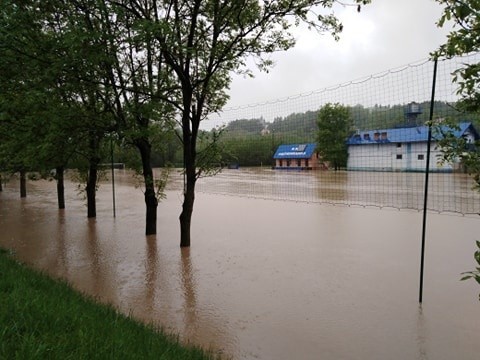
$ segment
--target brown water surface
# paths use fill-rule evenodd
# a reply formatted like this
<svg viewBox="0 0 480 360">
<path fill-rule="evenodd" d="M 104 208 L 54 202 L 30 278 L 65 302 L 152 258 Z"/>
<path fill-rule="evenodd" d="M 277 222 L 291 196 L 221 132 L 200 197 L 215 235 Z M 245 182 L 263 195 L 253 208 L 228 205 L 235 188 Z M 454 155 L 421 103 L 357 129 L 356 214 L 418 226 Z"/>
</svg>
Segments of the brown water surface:
<svg viewBox="0 0 480 360">
<path fill-rule="evenodd" d="M 16 183 L 10 182 L 0 194 L 0 246 L 14 249 L 18 258 L 57 277 L 65 278 L 76 288 L 144 321 L 157 323 L 180 335 L 181 339 L 239 359 L 479 359 L 480 349 L 480 288 L 473 281 L 459 282 L 460 272 L 474 269 L 473 254 L 480 224 L 479 218 L 429 214 L 427 238 L 424 304 L 420 308 L 418 301 L 421 222 L 421 212 L 311 204 L 198 193 L 195 204 L 191 249 L 180 250 L 178 217 L 181 207 L 180 183 L 175 183 L 158 209 L 158 235 L 148 237 L 144 235 L 144 204 L 141 190 L 133 188 L 131 174 L 117 171 L 117 218 L 112 217 L 111 188 L 103 183 L 98 194 L 98 217 L 88 221 L 83 199 L 75 192 L 75 184 L 67 182 L 67 210 L 56 210 L 55 183 L 45 181 L 29 182 L 27 199 L 20 199 Z M 233 184 L 238 179 L 234 173 L 231 178 Z"/>
</svg>

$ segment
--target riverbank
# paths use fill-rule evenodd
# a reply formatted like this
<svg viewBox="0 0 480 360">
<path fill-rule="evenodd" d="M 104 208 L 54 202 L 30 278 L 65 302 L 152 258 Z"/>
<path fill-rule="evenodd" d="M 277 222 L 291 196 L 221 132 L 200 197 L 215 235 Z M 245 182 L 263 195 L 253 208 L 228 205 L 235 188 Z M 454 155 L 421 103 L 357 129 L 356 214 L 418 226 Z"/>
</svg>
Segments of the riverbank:
<svg viewBox="0 0 480 360">
<path fill-rule="evenodd" d="M 199 349 L 180 345 L 175 337 L 167 335 L 152 326 L 143 325 L 126 316 L 119 314 L 112 307 L 96 303 L 92 298 L 87 298 L 70 288 L 66 282 L 54 280 L 19 263 L 5 250 L 0 249 L 0 358 L 35 359 L 186 359 L 211 359 L 215 357 Z"/>
</svg>

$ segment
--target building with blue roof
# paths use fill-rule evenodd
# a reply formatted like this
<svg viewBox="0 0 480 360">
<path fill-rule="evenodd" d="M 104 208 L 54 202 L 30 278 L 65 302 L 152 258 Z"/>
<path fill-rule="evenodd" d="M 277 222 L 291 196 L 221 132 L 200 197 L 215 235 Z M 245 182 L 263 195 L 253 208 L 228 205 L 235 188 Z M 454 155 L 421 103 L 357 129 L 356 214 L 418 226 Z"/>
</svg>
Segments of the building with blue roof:
<svg viewBox="0 0 480 360">
<path fill-rule="evenodd" d="M 424 171 L 426 166 L 428 131 L 428 126 L 412 126 L 410 127 L 360 131 L 350 137 L 347 141 L 349 155 L 348 157 L 347 170 L 392 171 Z M 450 131 L 457 138 L 464 137 L 468 143 L 472 143 L 479 138 L 478 133 L 471 122 L 463 122 L 459 124 L 459 129 L 452 129 L 446 126 L 440 127 L 441 131 L 432 135 L 430 166 L 430 171 L 452 171 L 461 164 L 441 164 L 439 161 L 441 153 L 437 145 L 442 132 Z"/>
<path fill-rule="evenodd" d="M 289 169 L 293 170 L 316 169 L 322 167 L 318 160 L 318 154 L 316 151 L 316 143 L 308 143 L 306 144 L 283 144 L 278 147 L 274 155 L 275 163 L 275 169 Z"/>
</svg>

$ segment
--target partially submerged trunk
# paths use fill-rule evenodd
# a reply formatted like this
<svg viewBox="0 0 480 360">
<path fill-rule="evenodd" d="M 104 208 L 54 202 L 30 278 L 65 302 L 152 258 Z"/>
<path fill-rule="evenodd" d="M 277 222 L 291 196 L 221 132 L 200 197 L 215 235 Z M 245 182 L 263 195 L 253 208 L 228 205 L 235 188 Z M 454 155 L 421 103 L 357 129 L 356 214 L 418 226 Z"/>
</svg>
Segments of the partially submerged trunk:
<svg viewBox="0 0 480 360">
<path fill-rule="evenodd" d="M 187 179 L 186 188 L 184 192 L 184 199 L 182 207 L 182 211 L 179 218 L 180 221 L 181 237 L 180 247 L 190 247 L 191 239 L 191 222 L 194 205 L 195 195 L 195 188 L 196 182 L 195 167 L 190 166 L 186 167 L 186 175 Z"/>
<path fill-rule="evenodd" d="M 135 143 L 141 154 L 145 191 L 144 195 L 146 207 L 146 226 L 145 235 L 151 235 L 156 234 L 158 200 L 156 194 L 153 174 L 153 170 L 151 164 L 151 145 L 147 139 L 138 139 Z"/>
<path fill-rule="evenodd" d="M 96 187 L 98 175 L 98 167 L 99 159 L 95 157 L 90 159 L 90 163 L 89 167 L 87 183 L 86 187 L 87 201 L 87 217 L 92 218 L 96 217 Z"/>
<path fill-rule="evenodd" d="M 25 198 L 27 196 L 26 185 L 26 171 L 24 170 L 20 170 L 20 194 L 21 198 Z"/>
<path fill-rule="evenodd" d="M 198 132 L 198 128 L 199 122 L 193 124 L 193 129 L 190 131 L 190 123 L 189 114 L 185 113 L 183 116 L 183 140 L 184 162 L 186 181 L 184 192 L 184 201 L 182 207 L 182 211 L 179 218 L 180 222 L 181 238 L 180 247 L 189 247 L 191 242 L 191 222 L 195 197 L 195 187 L 197 178 L 196 173 L 196 140 Z"/>
<path fill-rule="evenodd" d="M 65 208 L 65 204 L 64 183 L 64 168 L 63 166 L 60 166 L 56 167 L 56 175 L 57 191 L 58 207 L 59 209 L 63 209 Z"/>
</svg>

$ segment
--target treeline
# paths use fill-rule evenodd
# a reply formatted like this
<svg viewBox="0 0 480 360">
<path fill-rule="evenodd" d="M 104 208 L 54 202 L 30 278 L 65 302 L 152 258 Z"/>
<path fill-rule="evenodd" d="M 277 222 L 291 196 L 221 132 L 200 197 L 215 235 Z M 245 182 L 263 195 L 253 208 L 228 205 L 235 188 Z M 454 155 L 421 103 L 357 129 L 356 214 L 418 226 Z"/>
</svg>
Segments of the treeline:
<svg viewBox="0 0 480 360">
<path fill-rule="evenodd" d="M 318 130 L 317 126 L 319 110 L 290 114 L 284 117 L 277 117 L 272 122 L 268 122 L 262 117 L 250 119 L 241 119 L 235 120 L 226 125 L 221 140 L 223 154 L 222 158 L 226 164 L 233 163 L 243 166 L 257 166 L 274 164 L 272 158 L 276 149 L 280 144 L 291 143 L 308 143 L 315 142 Z M 388 105 L 376 105 L 372 107 L 365 107 L 361 105 L 350 106 L 349 108 L 353 124 L 351 131 L 357 130 L 382 129 L 409 126 L 419 126 L 424 124 L 428 121 L 430 113 L 430 102 L 423 102 L 418 104 L 422 112 L 414 116 L 408 117 L 406 113 L 408 104 Z M 471 121 L 480 129 L 480 118 L 478 114 L 468 114 L 456 109 L 454 105 L 437 100 L 434 104 L 434 118 L 440 118 L 451 119 L 455 121 Z"/>
</svg>

